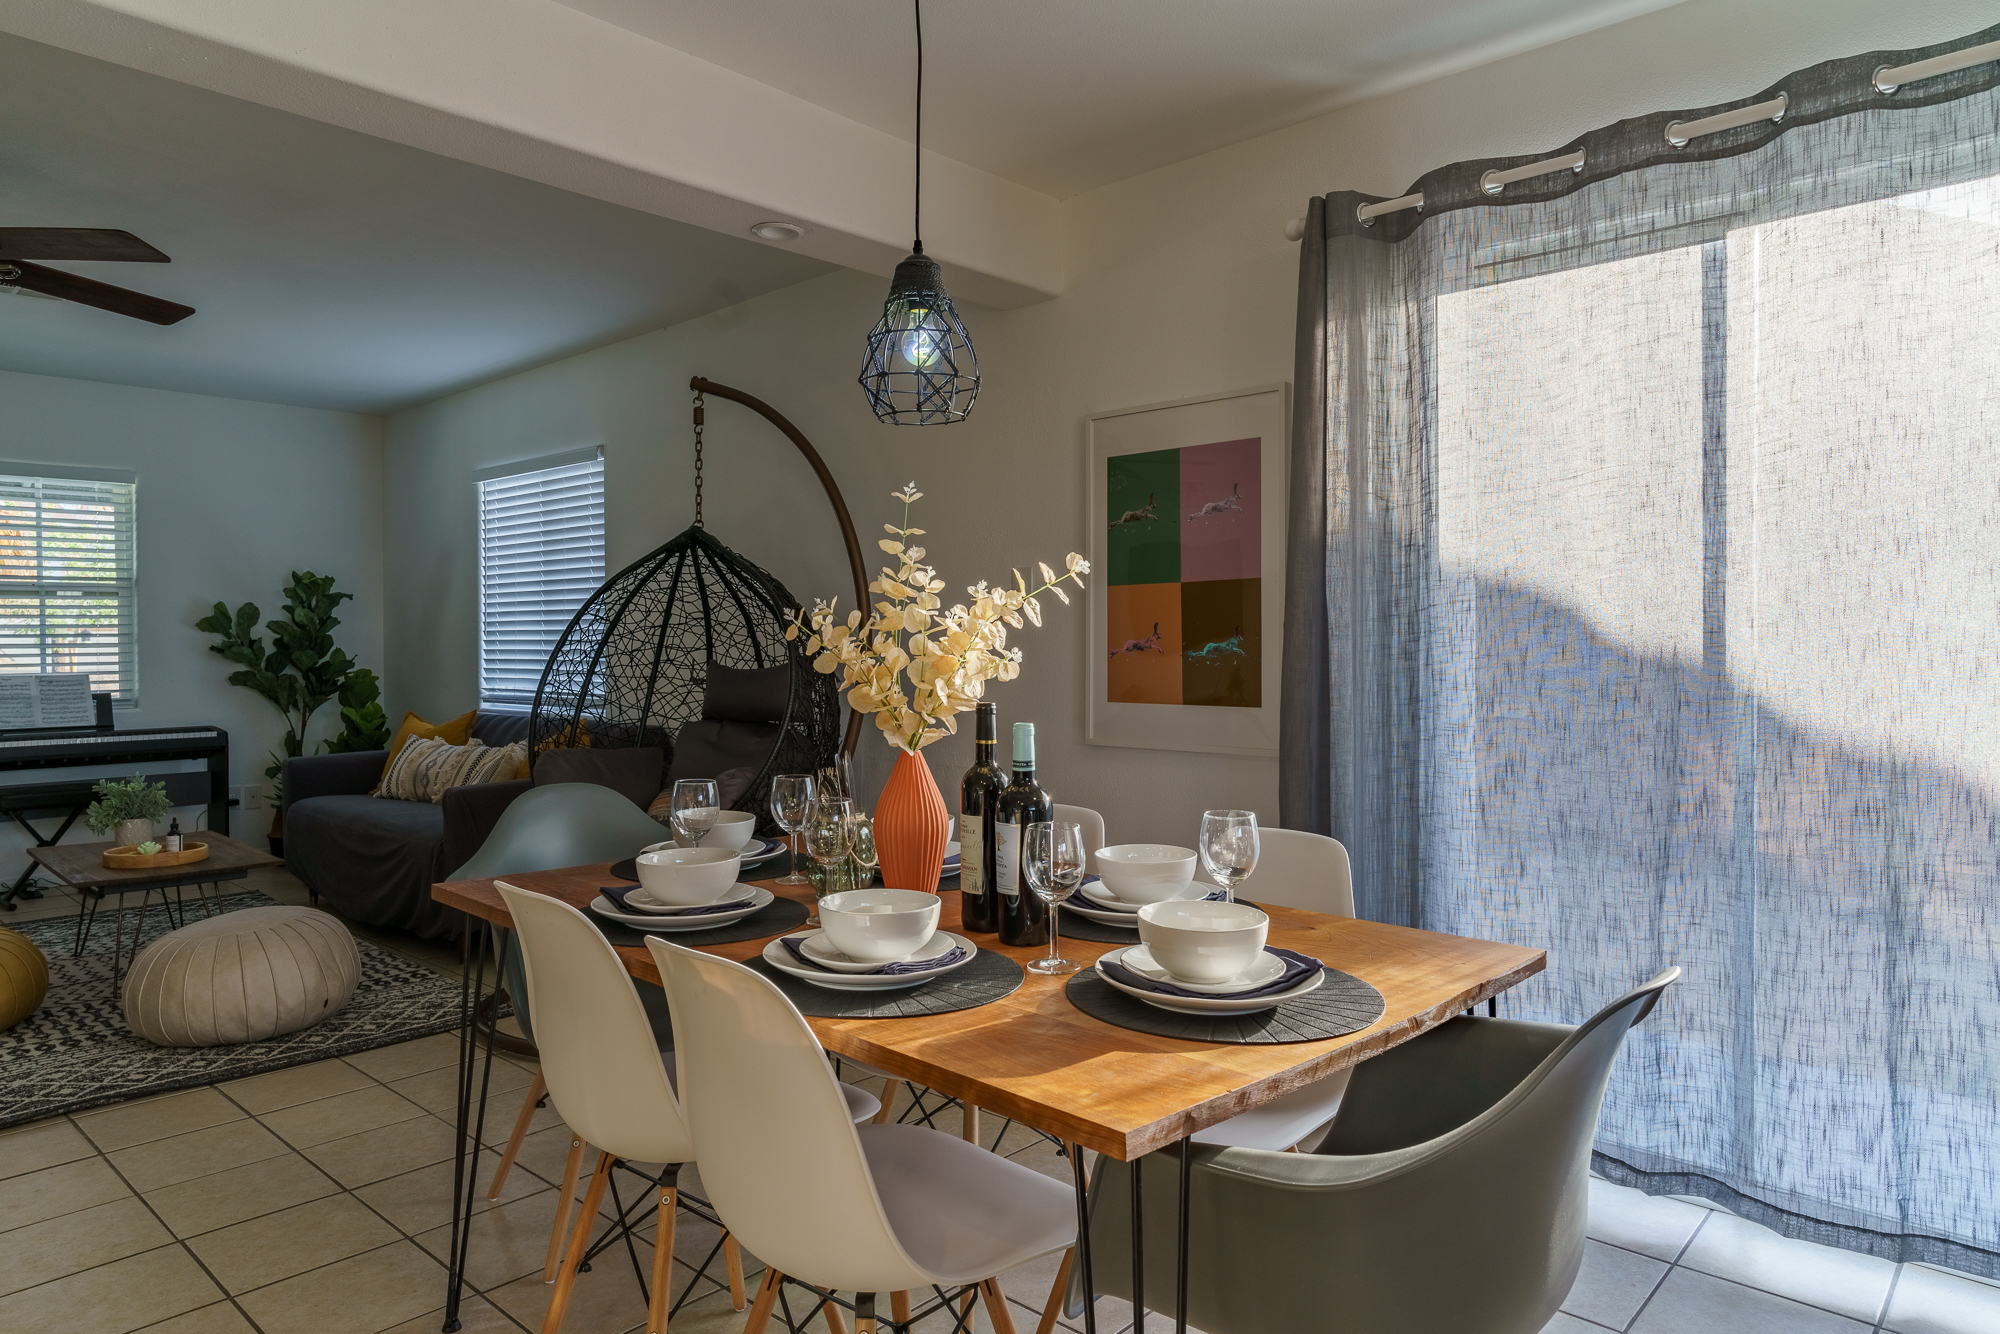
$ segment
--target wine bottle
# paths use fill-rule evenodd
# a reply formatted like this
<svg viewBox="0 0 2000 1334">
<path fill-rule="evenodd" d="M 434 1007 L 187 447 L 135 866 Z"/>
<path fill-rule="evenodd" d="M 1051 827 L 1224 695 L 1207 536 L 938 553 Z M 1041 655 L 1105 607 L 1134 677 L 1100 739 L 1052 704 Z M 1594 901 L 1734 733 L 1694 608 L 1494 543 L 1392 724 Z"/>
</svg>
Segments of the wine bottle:
<svg viewBox="0 0 2000 1334">
<path fill-rule="evenodd" d="M 993 822 L 994 861 L 1000 913 L 999 932 L 1002 945 L 1027 946 L 1046 944 L 1048 937 L 1048 907 L 1027 886 L 1022 852 L 1028 825 L 1053 820 L 1054 803 L 1036 779 L 1034 724 L 1021 722 L 1013 725 L 1012 780 L 997 800 Z"/>
<path fill-rule="evenodd" d="M 995 883 L 995 842 L 991 830 L 997 803 L 1006 781 L 995 760 L 997 737 L 997 710 L 995 704 L 982 702 L 976 706 L 975 762 L 962 779 L 959 825 L 961 850 L 961 929 L 985 933 L 998 931 L 999 917 Z"/>
</svg>

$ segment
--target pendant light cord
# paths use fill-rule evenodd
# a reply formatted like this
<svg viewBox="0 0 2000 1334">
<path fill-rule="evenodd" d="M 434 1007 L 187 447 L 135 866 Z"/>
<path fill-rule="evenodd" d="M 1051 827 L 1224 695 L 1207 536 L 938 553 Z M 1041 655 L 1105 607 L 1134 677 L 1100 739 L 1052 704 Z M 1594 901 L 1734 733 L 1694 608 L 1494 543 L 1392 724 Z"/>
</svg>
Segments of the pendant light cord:
<svg viewBox="0 0 2000 1334">
<path fill-rule="evenodd" d="M 913 222 L 914 252 L 922 253 L 921 232 L 921 170 L 923 59 L 923 45 L 921 19 L 921 0 L 913 0 L 917 45 L 915 174 L 915 196 Z"/>
</svg>

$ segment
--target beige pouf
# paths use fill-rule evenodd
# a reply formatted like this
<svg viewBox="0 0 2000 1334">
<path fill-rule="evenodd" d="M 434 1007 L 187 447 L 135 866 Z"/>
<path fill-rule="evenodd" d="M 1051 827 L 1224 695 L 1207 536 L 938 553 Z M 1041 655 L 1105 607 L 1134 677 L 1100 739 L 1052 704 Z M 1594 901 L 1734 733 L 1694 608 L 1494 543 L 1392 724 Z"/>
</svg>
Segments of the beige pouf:
<svg viewBox="0 0 2000 1334">
<path fill-rule="evenodd" d="M 201 1047 L 255 1042 L 307 1028 L 337 1013 L 351 999 L 360 979 L 360 954 L 348 930 L 330 914 L 297 905 L 246 909 L 197 922 L 165 935 L 137 955 L 125 979 L 123 999 L 126 1020 L 133 1033 L 163 1047 Z"/>
</svg>

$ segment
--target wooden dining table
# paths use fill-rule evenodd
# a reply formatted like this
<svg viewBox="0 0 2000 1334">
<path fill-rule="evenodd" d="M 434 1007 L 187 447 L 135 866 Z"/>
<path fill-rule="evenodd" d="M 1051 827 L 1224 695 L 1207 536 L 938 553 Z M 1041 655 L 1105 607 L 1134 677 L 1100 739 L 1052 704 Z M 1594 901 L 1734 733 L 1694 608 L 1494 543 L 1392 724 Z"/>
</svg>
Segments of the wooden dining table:
<svg viewBox="0 0 2000 1334">
<path fill-rule="evenodd" d="M 1075 1009 L 1063 992 L 1067 979 L 1028 972 L 1017 991 L 978 1008 L 920 1017 L 806 1019 L 827 1052 L 1029 1126 L 1064 1141 L 1126 1162 L 1179 1145 L 1185 1217 L 1188 1137 L 1391 1048 L 1485 1002 L 1545 969 L 1544 950 L 1267 905 L 1270 945 L 1307 954 L 1373 985 L 1384 996 L 1385 1011 L 1373 1025 L 1341 1037 L 1305 1042 L 1251 1044 L 1181 1040 L 1114 1026 Z M 471 1212 L 466 1152 L 476 1155 L 483 1106 L 471 1020 L 482 986 L 479 949 L 467 949 L 460 1092 L 460 1163 L 453 1222 L 469 1231 Z M 585 908 L 611 878 L 609 863 L 502 877 L 511 885 Z M 433 899 L 466 913 L 473 923 L 508 928 L 513 924 L 493 879 L 434 884 Z M 613 947 L 631 976 L 652 986 L 661 984 L 653 959 L 644 947 Z M 1116 946 L 1064 936 L 1061 954 L 1087 966 Z M 741 962 L 756 958 L 772 937 L 703 947 L 705 952 Z M 974 942 L 1025 965 L 1046 947 L 1010 947 L 983 933 Z M 446 1330 L 453 1330 L 465 1248 L 455 1244 Z M 810 905 L 812 889 L 765 879 L 750 883 Z M 944 892 L 940 928 L 961 931 L 958 893 Z M 1073 1146 L 1068 1150 L 1083 1216 L 1083 1155 Z M 1080 1237 L 1079 1257 L 1088 1288 L 1088 1233 Z M 1093 1304 L 1086 1295 L 1086 1329 L 1094 1331 Z"/>
</svg>

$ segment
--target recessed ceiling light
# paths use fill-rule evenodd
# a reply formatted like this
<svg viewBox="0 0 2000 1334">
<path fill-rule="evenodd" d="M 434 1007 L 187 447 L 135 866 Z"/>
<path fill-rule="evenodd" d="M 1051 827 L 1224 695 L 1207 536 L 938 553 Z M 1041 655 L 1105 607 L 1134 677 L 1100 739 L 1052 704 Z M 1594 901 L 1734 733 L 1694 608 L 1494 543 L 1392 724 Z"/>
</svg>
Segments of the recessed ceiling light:
<svg viewBox="0 0 2000 1334">
<path fill-rule="evenodd" d="M 804 233 L 804 228 L 796 224 L 782 221 L 764 221 L 749 227 L 750 234 L 762 240 L 784 243 L 798 240 Z"/>
</svg>

